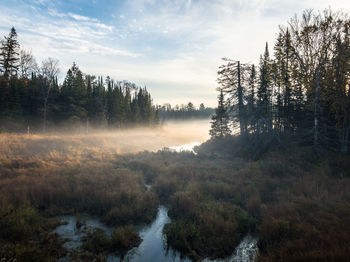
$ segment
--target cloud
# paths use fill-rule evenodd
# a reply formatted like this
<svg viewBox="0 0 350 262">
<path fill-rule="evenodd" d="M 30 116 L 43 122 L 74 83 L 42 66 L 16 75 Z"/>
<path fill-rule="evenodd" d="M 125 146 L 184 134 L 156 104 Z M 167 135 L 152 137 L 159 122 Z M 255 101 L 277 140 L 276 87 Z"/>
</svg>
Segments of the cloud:
<svg viewBox="0 0 350 262">
<path fill-rule="evenodd" d="M 140 55 L 116 46 L 115 42 L 113 47 L 104 42 L 105 38 L 118 38 L 113 26 L 107 25 L 98 20 L 98 19 L 76 14 L 70 12 L 66 13 L 62 13 L 49 6 L 47 15 L 42 15 L 39 10 L 33 14 L 31 18 L 24 15 L 13 14 L 13 12 L 5 12 L 0 16 L 1 28 L 5 32 L 13 25 L 13 21 L 16 21 L 14 25 L 20 33 L 18 38 L 25 43 L 38 41 L 36 46 L 31 47 L 39 53 L 44 53 L 48 54 L 53 48 L 58 54 L 60 49 L 64 52 L 87 54 L 95 53 L 100 55 L 119 56 L 136 57 Z M 40 1 L 41 5 L 45 1 Z M 111 33 L 116 34 L 111 36 Z"/>
<path fill-rule="evenodd" d="M 68 13 L 68 15 L 78 21 L 91 21 L 98 22 L 98 20 L 96 19 L 92 19 L 88 17 L 76 14 L 70 13 Z"/>
<path fill-rule="evenodd" d="M 20 0 L 9 1 L 0 1 L 0 30 L 5 35 L 13 24 L 18 30 L 21 43 L 32 50 L 39 60 L 51 55 L 60 59 L 62 66 L 69 67 L 74 59 L 86 73 L 109 75 L 117 79 L 127 79 L 149 87 L 156 102 L 165 100 L 168 92 L 169 101 L 182 98 L 184 102 L 201 99 L 208 104 L 216 106 L 216 73 L 221 57 L 229 57 L 246 62 L 256 62 L 264 49 L 265 41 L 272 48 L 279 24 L 285 24 L 296 13 L 300 14 L 304 9 L 312 7 L 318 11 L 328 7 L 350 9 L 350 2 L 342 0 L 321 0 L 316 3 L 312 0 L 253 0 L 249 1 L 235 0 L 142 0 L 114 1 L 104 0 L 94 4 L 90 1 L 54 1 L 40 0 L 34 1 Z"/>
</svg>

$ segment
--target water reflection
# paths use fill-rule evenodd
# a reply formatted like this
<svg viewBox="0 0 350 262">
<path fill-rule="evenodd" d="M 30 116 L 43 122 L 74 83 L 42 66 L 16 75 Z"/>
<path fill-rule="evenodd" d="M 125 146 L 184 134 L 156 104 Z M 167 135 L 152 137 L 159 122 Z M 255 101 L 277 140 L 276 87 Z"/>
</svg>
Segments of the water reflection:
<svg viewBox="0 0 350 262">
<path fill-rule="evenodd" d="M 154 222 L 150 225 L 145 227 L 139 231 L 140 236 L 143 240 L 141 244 L 137 247 L 129 251 L 125 257 L 123 261 L 137 262 L 152 261 L 162 261 L 166 262 L 177 261 L 192 261 L 188 259 L 181 259 L 178 252 L 171 251 L 167 252 L 165 248 L 165 239 L 162 233 L 165 224 L 170 223 L 170 219 L 167 214 L 168 210 L 163 206 L 159 206 L 157 216 Z M 108 262 L 120 261 L 118 256 L 109 255 L 107 259 Z"/>
</svg>

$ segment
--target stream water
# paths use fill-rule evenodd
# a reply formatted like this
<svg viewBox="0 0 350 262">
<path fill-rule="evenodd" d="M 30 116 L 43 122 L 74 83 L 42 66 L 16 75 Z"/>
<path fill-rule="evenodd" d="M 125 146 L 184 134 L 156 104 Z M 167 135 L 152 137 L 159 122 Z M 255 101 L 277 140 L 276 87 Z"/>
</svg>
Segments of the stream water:
<svg viewBox="0 0 350 262">
<path fill-rule="evenodd" d="M 180 256 L 180 253 L 170 249 L 166 249 L 165 239 L 162 233 L 164 225 L 171 222 L 170 218 L 168 216 L 168 211 L 166 207 L 159 205 L 157 216 L 152 224 L 137 228 L 142 241 L 139 246 L 129 251 L 122 261 L 135 262 L 189 262 L 192 260 Z M 81 246 L 87 230 L 97 228 L 103 229 L 107 235 L 111 235 L 112 228 L 106 226 L 97 219 L 90 216 L 80 216 L 80 220 L 85 222 L 85 228 L 78 229 L 76 226 L 77 216 L 63 216 L 61 220 L 67 222 L 63 225 L 61 225 L 53 231 L 57 233 L 63 238 L 68 240 L 63 246 L 69 251 L 70 251 Z M 258 252 L 257 239 L 248 234 L 246 235 L 230 257 L 220 260 L 212 260 L 206 259 L 202 262 L 253 262 Z M 197 142 L 168 148 L 174 152 L 188 151 L 194 153 L 193 148 L 200 144 Z M 108 254 L 107 259 L 108 262 L 117 262 L 121 261 L 119 256 L 112 254 Z M 60 260 L 63 261 L 69 261 L 69 255 Z M 147 190 L 151 189 L 151 185 L 146 185 Z"/>
<path fill-rule="evenodd" d="M 159 206 L 157 216 L 153 223 L 139 228 L 138 232 L 143 241 L 138 247 L 134 248 L 128 252 L 123 261 L 134 262 L 145 262 L 149 261 L 156 262 L 190 262 L 190 259 L 181 257 L 179 253 L 171 249 L 167 250 L 166 249 L 165 239 L 162 233 L 165 224 L 170 223 L 170 219 L 167 214 L 167 209 L 163 206 Z M 58 233 L 62 238 L 67 239 L 64 246 L 68 251 L 78 248 L 82 245 L 82 240 L 86 234 L 86 230 L 97 228 L 103 229 L 108 236 L 112 233 L 112 228 L 108 227 L 100 222 L 98 219 L 88 216 L 81 216 L 80 218 L 85 224 L 85 230 L 76 228 L 77 216 L 64 216 L 60 219 L 67 222 L 67 223 L 56 228 L 54 232 Z M 206 262 L 227 262 L 225 261 L 246 262 L 253 261 L 258 251 L 257 246 L 257 239 L 249 235 L 247 235 L 242 241 L 236 249 L 233 255 L 223 260 L 203 260 Z M 110 262 L 117 262 L 121 261 L 119 256 L 112 254 L 108 254 L 107 261 Z M 69 255 L 59 260 L 62 261 L 69 261 Z"/>
</svg>

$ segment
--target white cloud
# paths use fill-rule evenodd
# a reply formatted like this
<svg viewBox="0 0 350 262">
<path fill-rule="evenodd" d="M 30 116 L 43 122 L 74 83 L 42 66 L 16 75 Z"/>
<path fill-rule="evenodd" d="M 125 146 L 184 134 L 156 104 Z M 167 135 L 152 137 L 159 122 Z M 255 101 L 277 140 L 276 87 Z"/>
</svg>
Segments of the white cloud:
<svg viewBox="0 0 350 262">
<path fill-rule="evenodd" d="M 335 9 L 350 9 L 350 2 L 342 0 L 321 0 L 317 2 L 310 0 L 253 0 L 249 1 L 237 0 L 202 0 L 198 1 L 184 0 L 133 0 L 125 1 L 124 5 L 110 6 L 110 20 L 101 20 L 81 14 L 58 12 L 53 4 L 45 0 L 37 0 L 39 6 L 49 6 L 46 14 L 38 10 L 30 11 L 24 7 L 19 11 L 7 9 L 0 3 L 0 30 L 5 35 L 13 24 L 18 29 L 20 40 L 26 47 L 33 49 L 33 53 L 41 59 L 51 55 L 60 58 L 62 66 L 69 67 L 74 59 L 86 73 L 109 75 L 118 79 L 128 79 L 149 87 L 156 102 L 165 102 L 168 93 L 169 101 L 182 98 L 184 103 L 191 100 L 201 99 L 208 104 L 216 106 L 216 73 L 221 57 L 230 57 L 247 62 L 257 62 L 267 40 L 272 49 L 279 24 L 284 24 L 296 13 L 300 14 L 304 9 L 312 7 L 318 11 L 330 6 Z"/>
<path fill-rule="evenodd" d="M 93 21 L 95 22 L 99 20 L 96 19 L 92 19 L 88 17 L 76 14 L 70 13 L 68 13 L 68 15 L 78 21 Z"/>
</svg>

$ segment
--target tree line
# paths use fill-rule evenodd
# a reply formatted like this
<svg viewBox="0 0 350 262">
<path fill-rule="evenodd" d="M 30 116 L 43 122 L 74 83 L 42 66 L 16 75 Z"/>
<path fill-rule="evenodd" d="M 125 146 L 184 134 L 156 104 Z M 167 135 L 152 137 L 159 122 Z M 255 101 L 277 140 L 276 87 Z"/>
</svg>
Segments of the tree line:
<svg viewBox="0 0 350 262">
<path fill-rule="evenodd" d="M 187 105 L 183 104 L 179 106 L 178 104 L 172 107 L 170 103 L 166 103 L 161 106 L 160 105 L 157 107 L 160 120 L 175 119 L 175 120 L 194 119 L 194 118 L 198 119 L 202 118 L 205 119 L 209 119 L 214 112 L 214 109 L 210 107 L 206 107 L 203 103 L 200 104 L 198 108 L 196 108 L 194 104 L 190 101 Z"/>
<path fill-rule="evenodd" d="M 137 125 L 152 125 L 158 123 L 158 110 L 153 104 L 151 96 L 146 87 L 142 88 L 128 81 L 115 81 L 109 77 L 103 78 L 88 74 L 83 74 L 79 67 L 74 63 L 67 73 L 62 84 L 58 83 L 57 77 L 60 71 L 58 60 L 53 58 L 45 59 L 39 67 L 31 52 L 20 48 L 15 28 L 12 28 L 8 36 L 5 36 L 0 45 L 0 131 L 22 131 L 31 128 L 45 132 L 48 127 L 52 128 L 74 126 L 92 126 L 98 128 L 110 127 L 115 128 Z"/>
<path fill-rule="evenodd" d="M 229 135 L 235 132 L 248 140 L 257 147 L 265 146 L 272 141 L 281 143 L 281 138 L 294 136 L 298 138 L 300 143 L 312 145 L 315 149 L 326 148 L 343 152 L 349 152 L 350 133 L 350 20 L 344 13 L 327 10 L 317 13 L 311 10 L 304 11 L 301 17 L 296 16 L 291 19 L 286 26 L 280 26 L 278 35 L 273 50 L 272 57 L 267 42 L 258 66 L 231 59 L 224 58 L 225 63 L 219 69 L 218 73 L 219 105 L 212 120 L 211 137 L 220 137 Z"/>
</svg>

